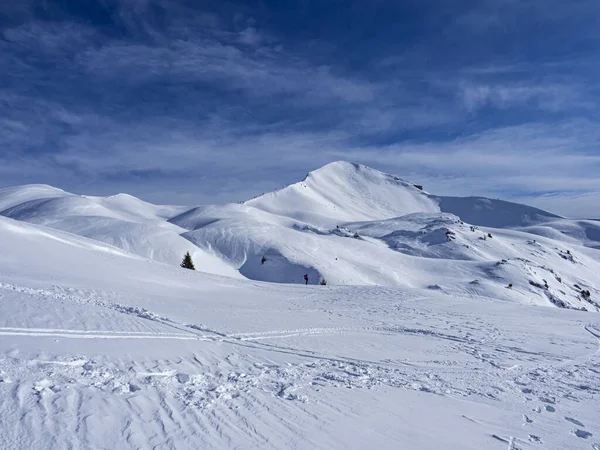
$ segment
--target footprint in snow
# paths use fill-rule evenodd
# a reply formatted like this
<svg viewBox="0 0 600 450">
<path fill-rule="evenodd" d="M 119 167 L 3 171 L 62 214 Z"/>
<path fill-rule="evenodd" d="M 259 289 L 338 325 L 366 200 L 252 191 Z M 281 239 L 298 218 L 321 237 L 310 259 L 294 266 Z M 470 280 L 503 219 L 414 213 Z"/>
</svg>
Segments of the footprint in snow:
<svg viewBox="0 0 600 450">
<path fill-rule="evenodd" d="M 553 413 L 556 412 L 556 409 L 553 407 L 549 405 L 546 405 L 545 408 L 546 411 L 549 412 Z"/>
<path fill-rule="evenodd" d="M 187 374 L 183 373 L 178 373 L 176 376 L 177 381 L 181 384 L 185 384 L 189 382 L 190 378 L 191 377 Z"/>
<path fill-rule="evenodd" d="M 593 436 L 592 433 L 580 429 L 576 429 L 578 430 L 572 431 L 572 435 L 573 434 L 578 437 L 584 439 L 588 439 L 588 438 Z"/>
<path fill-rule="evenodd" d="M 580 427 L 583 427 L 584 429 L 585 425 L 583 423 L 573 418 L 569 417 L 565 417 L 565 420 L 574 424 Z"/>
<path fill-rule="evenodd" d="M 529 435 L 529 439 L 532 443 L 533 442 L 541 444 L 543 443 L 540 437 L 531 434 Z"/>
</svg>

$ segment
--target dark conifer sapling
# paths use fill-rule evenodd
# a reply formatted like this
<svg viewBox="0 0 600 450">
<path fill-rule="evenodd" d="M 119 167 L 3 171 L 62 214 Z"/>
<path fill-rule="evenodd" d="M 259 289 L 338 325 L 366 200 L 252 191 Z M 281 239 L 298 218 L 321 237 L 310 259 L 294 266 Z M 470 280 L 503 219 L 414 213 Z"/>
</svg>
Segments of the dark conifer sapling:
<svg viewBox="0 0 600 450">
<path fill-rule="evenodd" d="M 183 259 L 182 264 L 181 262 L 181 267 L 184 268 L 192 270 L 195 270 L 195 267 L 192 260 L 191 256 L 189 252 L 187 252 Z"/>
</svg>

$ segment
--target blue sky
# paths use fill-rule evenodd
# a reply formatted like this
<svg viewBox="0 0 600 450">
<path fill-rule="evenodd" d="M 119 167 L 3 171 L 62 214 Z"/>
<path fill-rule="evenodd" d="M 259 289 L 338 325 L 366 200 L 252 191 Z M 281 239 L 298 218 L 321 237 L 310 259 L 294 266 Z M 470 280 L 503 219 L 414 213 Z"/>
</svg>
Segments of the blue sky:
<svg viewBox="0 0 600 450">
<path fill-rule="evenodd" d="M 448 195 L 483 195 L 533 204 L 566 215 L 600 218 L 600 5 L 597 0 L 354 0 L 253 1 L 133 0 L 21 0 L 0 5 L 0 185 L 47 183 L 78 193 L 99 194 L 127 192 L 153 202 L 191 204 L 241 200 L 301 179 L 307 172 L 335 160 L 349 160 L 390 172 L 424 185 L 429 192 Z"/>
</svg>

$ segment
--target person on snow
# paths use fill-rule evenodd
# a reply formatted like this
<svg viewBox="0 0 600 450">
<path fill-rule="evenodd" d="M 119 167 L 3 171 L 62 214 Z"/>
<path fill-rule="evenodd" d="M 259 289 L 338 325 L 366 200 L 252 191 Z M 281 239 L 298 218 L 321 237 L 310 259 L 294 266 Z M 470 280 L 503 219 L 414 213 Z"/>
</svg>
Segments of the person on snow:
<svg viewBox="0 0 600 450">
<path fill-rule="evenodd" d="M 309 279 L 308 274 L 305 274 L 304 276 L 305 284 L 308 285 L 308 283 Z"/>
</svg>

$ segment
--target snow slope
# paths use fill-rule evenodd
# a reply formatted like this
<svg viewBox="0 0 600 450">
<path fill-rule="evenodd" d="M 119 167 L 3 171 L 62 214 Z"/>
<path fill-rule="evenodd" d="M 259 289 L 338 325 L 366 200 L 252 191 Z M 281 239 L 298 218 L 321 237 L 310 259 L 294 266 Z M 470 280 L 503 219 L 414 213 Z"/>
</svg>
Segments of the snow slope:
<svg viewBox="0 0 600 450">
<path fill-rule="evenodd" d="M 575 232 L 580 222 L 570 221 L 531 207 L 490 199 L 434 197 L 395 177 L 362 166 L 339 162 L 310 173 L 305 181 L 239 205 L 212 206 L 195 208 L 171 219 L 172 223 L 190 231 L 182 235 L 199 247 L 215 253 L 247 278 L 282 283 L 302 283 L 304 273 L 308 274 L 312 284 L 323 280 L 336 285 L 387 285 L 439 289 L 453 295 L 493 292 L 495 297 L 521 303 L 598 311 L 600 256 L 596 251 L 584 247 L 591 244 Z M 491 224 L 483 228 L 463 222 L 465 215 L 477 223 Z M 574 227 L 569 236 L 558 231 L 558 225 Z M 462 216 L 444 212 L 440 209 L 454 211 Z M 347 221 L 352 217 L 362 221 Z"/>
<path fill-rule="evenodd" d="M 600 316 L 587 312 L 522 305 L 496 298 L 495 290 L 480 284 L 481 292 L 448 295 L 444 290 L 404 287 L 358 286 L 303 286 L 263 283 L 189 271 L 136 256 L 100 242 L 42 226 L 0 217 L 0 449 L 199 449 L 257 448 L 266 449 L 499 449 L 600 449 Z M 432 223 L 426 216 L 409 220 L 414 228 Z M 384 224 L 360 229 L 377 234 L 385 231 Z M 469 227 L 455 239 L 468 239 Z M 217 211 L 201 211 L 203 216 L 215 216 Z M 453 227 L 447 215 L 442 226 Z M 436 270 L 450 270 L 448 263 Z"/>
<path fill-rule="evenodd" d="M 600 222 L 596 220 L 580 220 L 559 219 L 548 222 L 546 222 L 536 225 L 531 225 L 518 228 L 523 231 L 533 234 L 548 237 L 560 241 L 571 243 L 578 243 L 593 248 L 600 249 Z"/>
<path fill-rule="evenodd" d="M 4 188 L 0 189 L 0 211 L 3 211 L 7 209 L 32 200 L 37 200 L 51 198 L 68 197 L 70 194 L 60 189 L 51 186 L 38 184 L 40 185 L 30 185 Z"/>
<path fill-rule="evenodd" d="M 215 256 L 198 248 L 181 236 L 184 230 L 170 223 L 166 219 L 186 209 L 181 207 L 153 205 L 126 194 L 104 197 L 81 196 L 67 193 L 47 186 L 31 185 L 0 190 L 0 215 L 18 220 L 39 224 L 76 234 L 109 244 L 139 256 L 174 265 L 180 263 L 185 252 L 190 251 L 199 270 L 235 277 L 240 277 L 239 273 Z"/>
<path fill-rule="evenodd" d="M 460 295 L 478 293 L 521 303 L 598 310 L 600 293 L 597 274 L 600 270 L 600 254 L 595 250 L 546 238 L 512 230 L 481 229 L 464 223 L 457 216 L 417 213 L 390 220 L 353 223 L 331 230 L 323 230 L 242 205 L 229 205 L 225 207 L 202 207 L 174 219 L 176 223 L 193 230 L 183 235 L 199 246 L 210 245 L 207 249 L 219 255 L 248 278 L 283 283 L 302 283 L 303 274 L 307 272 L 313 285 L 324 278 L 331 284 L 380 285 L 438 289 L 452 295 Z M 590 290 L 591 296 L 586 298 L 581 292 Z"/>
<path fill-rule="evenodd" d="M 288 217 L 320 227 L 331 228 L 344 222 L 375 220 L 391 218 L 415 212 L 439 212 L 438 204 L 411 184 L 397 177 L 361 165 L 338 161 L 327 165 L 318 170 L 309 173 L 303 181 L 289 186 L 279 191 L 267 194 L 244 203 L 272 214 Z"/>
<path fill-rule="evenodd" d="M 476 225 L 497 228 L 511 228 L 531 226 L 538 224 L 551 222 L 555 219 L 559 219 L 561 217 L 533 207 L 495 199 L 476 197 L 441 197 L 431 196 L 432 199 L 436 199 L 439 203 L 440 211 L 456 215 L 466 222 Z"/>
<path fill-rule="evenodd" d="M 0 190 L 0 215 L 69 232 L 117 247 L 129 253 L 176 266 L 186 251 L 190 251 L 197 267 L 201 271 L 233 277 L 282 283 L 304 283 L 303 274 L 308 274 L 311 285 L 325 280 L 331 285 L 373 285 L 436 289 L 451 295 L 486 295 L 518 303 L 598 310 L 600 294 L 599 273 L 600 222 L 589 220 L 568 220 L 529 206 L 478 197 L 462 198 L 434 196 L 397 177 L 355 164 L 337 161 L 307 175 L 306 180 L 241 204 L 217 205 L 189 208 L 152 205 L 124 194 L 104 198 L 74 195 L 46 186 L 36 185 Z"/>
</svg>

